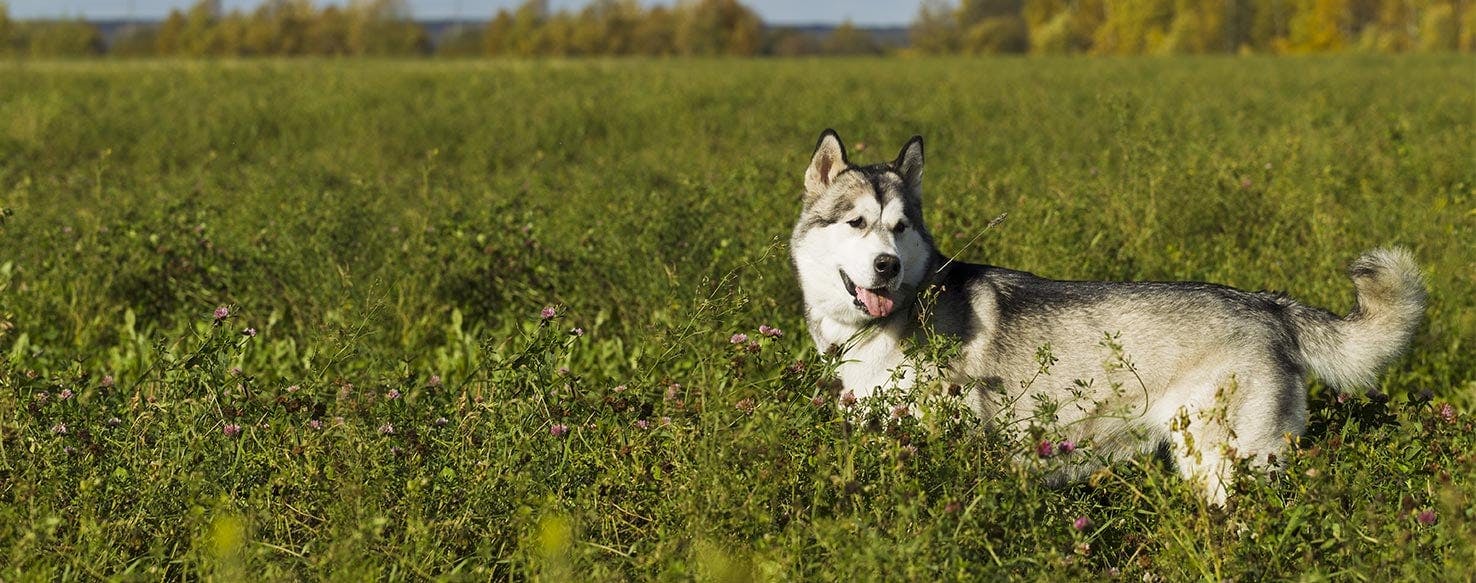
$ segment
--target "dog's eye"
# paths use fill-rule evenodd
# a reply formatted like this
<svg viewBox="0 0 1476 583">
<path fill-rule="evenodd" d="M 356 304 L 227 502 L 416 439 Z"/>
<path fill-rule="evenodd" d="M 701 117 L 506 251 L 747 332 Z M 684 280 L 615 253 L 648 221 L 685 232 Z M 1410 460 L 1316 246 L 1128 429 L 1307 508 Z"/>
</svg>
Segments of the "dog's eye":
<svg viewBox="0 0 1476 583">
<path fill-rule="evenodd" d="M 899 235 L 905 232 L 908 226 L 904 223 L 899 223 L 894 226 L 892 230 L 894 234 Z"/>
<path fill-rule="evenodd" d="M 866 227 L 866 223 L 865 218 L 859 217 L 857 218 L 847 222 L 847 224 L 854 228 L 859 229 Z"/>
</svg>

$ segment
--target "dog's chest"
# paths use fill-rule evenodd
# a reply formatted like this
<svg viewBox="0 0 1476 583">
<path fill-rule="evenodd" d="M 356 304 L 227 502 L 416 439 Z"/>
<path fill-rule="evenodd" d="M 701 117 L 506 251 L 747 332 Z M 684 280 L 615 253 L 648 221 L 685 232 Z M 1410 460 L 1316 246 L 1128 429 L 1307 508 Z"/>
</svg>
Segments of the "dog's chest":
<svg viewBox="0 0 1476 583">
<path fill-rule="evenodd" d="M 905 390 L 910 389 L 916 382 L 916 366 L 904 366 L 906 359 L 901 339 L 892 331 L 885 328 L 879 328 L 858 333 L 856 328 L 828 321 L 821 321 L 819 325 L 818 345 L 827 346 L 832 344 L 845 345 L 849 339 L 853 342 L 843 356 L 837 371 L 844 387 L 858 399 L 864 399 L 884 390 L 894 387 Z"/>
</svg>

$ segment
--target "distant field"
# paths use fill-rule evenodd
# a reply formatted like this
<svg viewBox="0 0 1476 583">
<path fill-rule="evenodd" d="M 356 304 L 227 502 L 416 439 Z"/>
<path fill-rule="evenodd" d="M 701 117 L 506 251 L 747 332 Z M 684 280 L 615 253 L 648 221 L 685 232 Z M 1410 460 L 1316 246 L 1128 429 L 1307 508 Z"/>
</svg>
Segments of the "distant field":
<svg viewBox="0 0 1476 583">
<path fill-rule="evenodd" d="M 603 580 L 1060 579 L 1468 579 L 1476 559 L 1476 95 L 1471 57 L 502 62 L 0 62 L 0 207 L 13 210 L 0 225 L 0 549 L 0 580 L 176 578 L 564 580 L 576 573 Z M 834 390 L 805 330 L 785 247 L 815 136 L 834 126 L 862 162 L 889 159 L 912 133 L 927 137 L 927 216 L 943 250 L 965 258 L 1070 279 L 1193 279 L 1275 290 L 1342 312 L 1353 302 L 1342 267 L 1362 250 L 1391 243 L 1410 246 L 1427 273 L 1432 302 L 1413 351 L 1386 375 L 1379 395 L 1340 399 L 1314 385 L 1312 426 L 1279 479 L 1245 481 L 1230 512 L 1210 512 L 1153 457 L 1118 465 L 1089 484 L 1052 491 L 1012 458 L 1026 445 L 944 412 L 855 432 L 828 403 Z M 1007 221 L 964 248 L 989 219 L 1007 211 Z"/>
</svg>

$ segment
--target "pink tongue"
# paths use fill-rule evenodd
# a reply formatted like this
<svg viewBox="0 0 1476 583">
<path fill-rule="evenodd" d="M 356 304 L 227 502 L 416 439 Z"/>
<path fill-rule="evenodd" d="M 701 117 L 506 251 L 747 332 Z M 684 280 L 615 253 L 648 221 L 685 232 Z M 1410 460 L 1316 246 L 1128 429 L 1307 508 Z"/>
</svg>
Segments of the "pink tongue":
<svg viewBox="0 0 1476 583">
<path fill-rule="evenodd" d="M 856 286 L 855 290 L 857 299 L 861 301 L 870 315 L 877 318 L 884 317 L 890 314 L 893 308 L 893 301 L 891 298 L 875 293 L 860 286 Z"/>
</svg>

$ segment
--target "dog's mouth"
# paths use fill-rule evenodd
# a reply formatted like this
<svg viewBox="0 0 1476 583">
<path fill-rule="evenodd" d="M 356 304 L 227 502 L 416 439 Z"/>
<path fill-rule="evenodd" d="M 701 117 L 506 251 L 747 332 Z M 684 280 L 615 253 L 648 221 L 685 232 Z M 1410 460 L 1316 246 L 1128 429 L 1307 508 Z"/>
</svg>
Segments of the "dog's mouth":
<svg viewBox="0 0 1476 583">
<path fill-rule="evenodd" d="M 844 287 L 853 298 L 853 304 L 859 309 L 864 311 L 873 318 L 882 318 L 891 314 L 895 305 L 892 296 L 892 292 L 885 287 L 867 289 L 857 285 L 841 269 L 840 274 Z"/>
</svg>

